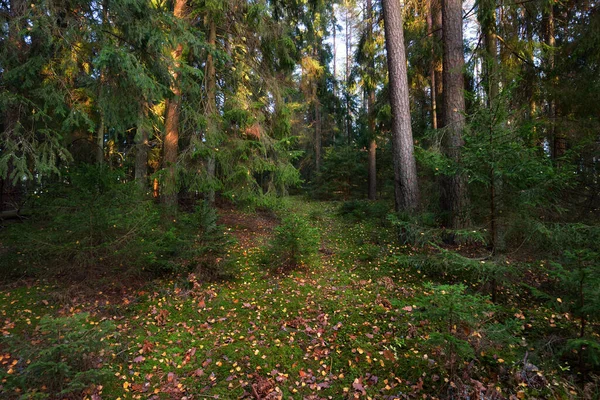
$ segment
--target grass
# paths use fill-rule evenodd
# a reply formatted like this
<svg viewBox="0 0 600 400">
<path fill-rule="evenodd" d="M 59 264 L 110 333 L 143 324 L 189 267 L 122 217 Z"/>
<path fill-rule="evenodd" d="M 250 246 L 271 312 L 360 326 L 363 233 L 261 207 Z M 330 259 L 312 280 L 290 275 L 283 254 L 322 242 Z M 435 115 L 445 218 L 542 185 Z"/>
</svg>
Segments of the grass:
<svg viewBox="0 0 600 400">
<path fill-rule="evenodd" d="M 318 399 L 365 398 L 391 399 L 425 395 L 434 398 L 460 397 L 470 393 L 489 393 L 498 389 L 502 395 L 568 397 L 575 389 L 568 381 L 557 378 L 560 371 L 551 370 L 540 372 L 547 387 L 536 386 L 534 376 L 519 377 L 524 368 L 523 355 L 536 350 L 525 338 L 528 326 L 551 316 L 550 310 L 515 317 L 521 310 L 507 305 L 483 321 L 453 322 L 449 328 L 443 318 L 439 322 L 427 312 L 445 298 L 423 283 L 430 280 L 416 267 L 398 263 L 398 256 L 414 256 L 416 250 L 386 241 L 381 229 L 362 222 L 348 223 L 337 217 L 334 203 L 307 203 L 296 201 L 291 206 L 318 228 L 322 237 L 321 260 L 315 266 L 297 269 L 285 274 L 273 272 L 261 265 L 263 237 L 241 240 L 230 249 L 237 265 L 237 279 L 214 283 L 201 282 L 193 275 L 162 280 L 109 299 L 98 293 L 95 299 L 66 306 L 56 299 L 55 289 L 37 282 L 31 286 L 1 290 L 0 313 L 4 325 L 0 342 L 0 391 L 9 398 L 54 397 L 46 388 L 28 386 L 17 378 L 31 360 L 21 358 L 27 348 L 51 334 L 37 330 L 42 315 L 69 317 L 87 311 L 92 324 L 110 320 L 116 329 L 102 338 L 104 349 L 95 355 L 95 367 L 107 373 L 104 379 L 82 391 L 84 398 L 147 398 L 154 394 L 161 398 L 311 398 Z M 486 342 L 488 328 L 498 333 L 507 328 L 506 321 L 515 321 L 523 338 L 504 347 Z M 455 339 L 460 345 L 471 346 L 478 355 L 473 359 L 457 359 L 453 349 Z M 481 309 L 488 309 L 485 298 L 473 300 Z M 444 335 L 433 341 L 436 332 Z"/>
</svg>

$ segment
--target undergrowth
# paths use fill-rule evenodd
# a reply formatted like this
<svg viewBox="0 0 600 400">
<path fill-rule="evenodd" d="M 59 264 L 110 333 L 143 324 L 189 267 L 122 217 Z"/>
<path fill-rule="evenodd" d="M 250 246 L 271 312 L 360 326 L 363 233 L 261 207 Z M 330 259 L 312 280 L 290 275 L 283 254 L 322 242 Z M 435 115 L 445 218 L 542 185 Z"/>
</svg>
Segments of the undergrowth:
<svg viewBox="0 0 600 400">
<path fill-rule="evenodd" d="M 22 222 L 8 226 L 1 234 L 5 250 L 0 259 L 0 271 L 4 280 L 27 277 L 46 278 L 57 278 L 70 281 L 80 281 L 145 276 L 152 277 L 196 268 L 200 264 L 201 269 L 213 275 L 219 272 L 209 270 L 215 266 L 205 261 L 209 255 L 221 252 L 226 244 L 225 237 L 216 224 L 216 214 L 213 208 L 202 202 L 192 213 L 178 213 L 172 218 L 164 217 L 160 206 L 138 188 L 136 182 L 123 183 L 121 173 L 98 167 L 87 166 L 71 171 L 60 181 L 49 183 L 35 195 L 30 204 L 32 217 Z"/>
</svg>

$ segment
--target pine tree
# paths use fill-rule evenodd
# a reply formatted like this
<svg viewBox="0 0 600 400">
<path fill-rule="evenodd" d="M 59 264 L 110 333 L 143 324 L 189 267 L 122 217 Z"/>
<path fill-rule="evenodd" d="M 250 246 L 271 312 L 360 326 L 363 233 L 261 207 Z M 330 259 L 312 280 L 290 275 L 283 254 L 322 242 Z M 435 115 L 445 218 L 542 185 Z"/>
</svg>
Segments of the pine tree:
<svg viewBox="0 0 600 400">
<path fill-rule="evenodd" d="M 447 226 L 454 229 L 466 228 L 470 223 L 467 179 L 460 169 L 461 152 L 464 142 L 462 137 L 465 126 L 465 115 L 464 79 L 463 75 L 464 61 L 462 23 L 462 0 L 442 0 L 443 31 L 443 110 L 444 126 L 446 130 L 444 137 L 444 153 L 454 165 L 454 172 L 449 176 L 443 178 L 442 185 L 442 210 L 447 213 Z"/>
<path fill-rule="evenodd" d="M 399 2 L 394 0 L 382 0 L 385 25 L 386 44 L 388 59 L 388 66 L 390 85 L 390 101 L 392 108 L 392 136 L 394 168 L 395 207 L 397 211 L 415 211 L 419 205 L 419 194 L 410 115 L 407 71 L 402 16 L 402 11 Z"/>
</svg>

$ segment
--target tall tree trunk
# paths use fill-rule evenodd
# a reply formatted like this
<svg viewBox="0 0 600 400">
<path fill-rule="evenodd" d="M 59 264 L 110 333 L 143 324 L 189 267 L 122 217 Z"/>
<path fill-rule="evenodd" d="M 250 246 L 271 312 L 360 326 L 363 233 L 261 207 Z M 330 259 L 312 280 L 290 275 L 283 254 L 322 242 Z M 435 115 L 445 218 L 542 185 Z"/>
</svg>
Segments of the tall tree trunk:
<svg viewBox="0 0 600 400">
<path fill-rule="evenodd" d="M 441 106 L 443 102 L 443 67 L 442 58 L 440 52 L 436 50 L 437 46 L 434 49 L 434 80 L 436 108 L 436 124 L 438 128 L 444 126 L 443 106 Z M 438 45 L 443 42 L 442 22 L 442 7 L 441 0 L 431 0 L 431 4 L 432 10 L 431 10 L 435 44 Z"/>
<path fill-rule="evenodd" d="M 146 106 L 145 102 L 141 102 L 139 111 L 137 131 L 135 140 L 136 146 L 135 171 L 135 179 L 141 189 L 146 189 L 148 184 L 147 179 L 148 156 L 149 150 L 149 137 L 146 125 Z"/>
<path fill-rule="evenodd" d="M 97 165 L 102 165 L 104 162 L 105 153 L 104 155 L 104 138 L 106 129 L 105 126 L 105 118 L 104 111 L 101 107 L 99 110 L 99 119 L 98 128 L 96 134 L 96 152 L 95 156 Z M 102 26 L 103 30 L 108 30 L 108 0 L 102 0 Z M 106 82 L 106 77 L 105 72 L 103 67 L 100 72 L 98 94 L 99 98 L 101 94 L 104 86 Z"/>
<path fill-rule="evenodd" d="M 319 99 L 315 98 L 314 108 L 314 112 L 315 136 L 315 145 L 314 143 L 315 151 L 315 167 L 317 173 L 320 171 L 321 163 L 322 134 L 322 124 L 321 105 Z"/>
<path fill-rule="evenodd" d="M 333 33 L 332 31 L 333 37 L 333 93 L 334 99 L 337 99 L 337 46 L 337 42 L 336 38 L 337 34 L 337 25 L 335 15 L 336 15 L 334 10 Z M 335 6 L 333 6 L 333 7 L 335 11 Z"/>
<path fill-rule="evenodd" d="M 102 109 L 100 110 L 99 123 L 98 128 L 96 134 L 96 153 L 95 155 L 97 165 L 102 165 L 104 161 L 104 145 L 105 125 L 105 121 Z M 100 80 L 103 81 L 103 74 L 101 74 Z"/>
<path fill-rule="evenodd" d="M 368 165 L 368 200 L 376 200 L 377 194 L 377 182 L 376 151 L 377 148 L 375 127 L 376 123 L 375 118 L 375 89 L 373 80 L 375 71 L 373 28 L 373 13 L 372 0 L 367 0 L 366 7 L 368 53 L 369 60 L 368 71 L 368 85 L 367 106 L 369 134 Z"/>
<path fill-rule="evenodd" d="M 382 0 L 384 20 L 390 87 L 390 100 L 392 111 L 392 135 L 394 166 L 395 210 L 400 211 L 415 211 L 419 205 L 419 197 L 418 182 L 411 125 L 408 89 L 407 65 L 404 41 L 402 11 L 399 0 Z"/>
<path fill-rule="evenodd" d="M 350 25 L 351 21 L 350 20 L 350 7 L 351 5 L 349 1 L 346 1 L 346 13 L 345 28 L 346 30 L 345 35 L 346 57 L 345 80 L 345 88 L 346 118 L 346 126 L 347 144 L 351 146 L 351 140 L 352 122 L 350 106 L 350 98 L 349 83 L 350 75 L 351 59 L 350 55 L 351 49 L 351 35 L 352 29 Z"/>
<path fill-rule="evenodd" d="M 217 107 L 216 84 L 216 69 L 212 53 L 208 52 L 206 66 L 206 80 L 207 102 L 207 116 L 208 120 L 207 133 L 208 137 L 206 138 L 209 145 L 213 143 L 217 133 Z M 208 177 L 212 184 L 214 182 L 216 173 L 216 160 L 214 154 L 210 154 L 207 163 L 207 171 Z M 216 45 L 216 25 L 213 17 L 209 16 L 210 19 L 209 24 L 208 44 L 213 50 Z M 208 201 L 213 204 L 215 200 L 215 190 L 211 188 L 208 193 Z"/>
<path fill-rule="evenodd" d="M 181 92 L 179 85 L 179 70 L 183 49 L 183 44 L 178 44 L 171 52 L 171 56 L 173 64 L 170 71 L 172 81 L 171 88 L 173 97 L 167 101 L 167 106 L 165 122 L 164 150 L 163 159 L 163 167 L 166 172 L 161 193 L 161 201 L 168 206 L 174 207 L 177 205 L 178 197 L 177 178 L 176 180 L 179 137 L 179 124 L 180 114 Z M 185 12 L 187 0 L 175 0 L 174 13 L 175 17 L 181 19 L 185 17 Z"/>
<path fill-rule="evenodd" d="M 484 72 L 484 87 L 486 91 L 487 99 L 487 105 L 490 113 L 495 113 L 497 109 L 496 101 L 499 91 L 498 60 L 497 49 L 496 12 L 496 0 L 479 0 L 478 9 L 478 19 L 481 27 L 485 47 L 483 60 Z M 489 195 L 489 210 L 491 246 L 493 252 L 500 250 L 499 241 L 499 236 L 497 212 L 497 202 L 500 191 L 500 182 L 496 179 L 495 158 L 495 130 L 492 124 L 489 128 L 490 159 L 489 184 L 490 184 Z"/>
<path fill-rule="evenodd" d="M 444 137 L 444 151 L 446 156 L 451 159 L 459 170 L 453 175 L 444 178 L 442 184 L 442 209 L 447 215 L 446 225 L 453 229 L 459 229 L 467 227 L 470 223 L 468 211 L 469 205 L 467 182 L 466 176 L 460 171 L 461 153 L 464 142 L 462 135 L 465 125 L 465 117 L 464 78 L 463 73 L 464 61 L 462 23 L 462 0 L 442 0 L 443 27 L 443 110 L 445 127 L 447 131 Z"/>
<path fill-rule="evenodd" d="M 548 115 L 550 122 L 550 138 L 553 142 L 552 155 L 555 160 L 563 156 L 566 151 L 566 139 L 559 128 L 557 128 L 556 86 L 555 67 L 556 31 L 555 11 L 553 4 L 550 4 L 547 16 L 546 35 L 546 44 L 548 48 L 548 54 L 547 58 L 550 80 L 550 92 L 548 108 Z"/>
<path fill-rule="evenodd" d="M 487 93 L 488 106 L 491 106 L 499 92 L 497 44 L 496 19 L 496 0 L 479 0 L 478 18 L 483 35 L 483 39 L 485 47 L 484 55 L 484 85 Z"/>
<path fill-rule="evenodd" d="M 431 37 L 432 44 L 431 53 L 430 76 L 431 121 L 433 129 L 438 129 L 437 107 L 436 90 L 436 58 L 435 45 L 435 36 Z M 434 28 L 433 19 L 435 3 L 435 0 L 429 0 L 429 9 L 427 13 L 426 20 L 428 28 L 428 32 L 433 35 Z"/>
</svg>

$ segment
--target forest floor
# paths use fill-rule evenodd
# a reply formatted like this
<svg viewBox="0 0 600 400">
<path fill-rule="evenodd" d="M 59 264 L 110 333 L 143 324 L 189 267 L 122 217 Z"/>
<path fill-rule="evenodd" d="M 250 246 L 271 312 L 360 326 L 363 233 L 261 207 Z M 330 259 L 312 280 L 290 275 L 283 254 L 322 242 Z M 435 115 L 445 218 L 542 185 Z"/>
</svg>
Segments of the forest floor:
<svg viewBox="0 0 600 400">
<path fill-rule="evenodd" d="M 228 254 L 239 270 L 235 279 L 224 282 L 201 282 L 194 273 L 124 290 L 117 295 L 97 291 L 93 297 L 69 299 L 57 296 L 57 287 L 36 282 L 0 290 L 0 332 L 8 341 L 0 341 L 0 398 L 34 398 L 34 394 L 57 393 L 70 387 L 59 378 L 69 372 L 64 369 L 88 366 L 85 374 L 70 380 L 102 382 L 83 390 L 87 399 L 169 398 L 178 399 L 323 399 L 480 398 L 524 398 L 540 393 L 568 393 L 567 384 L 552 379 L 522 357 L 529 345 L 520 335 L 498 345 L 488 343 L 482 324 L 468 323 L 470 317 L 457 313 L 455 322 L 424 307 L 423 294 L 433 296 L 445 287 L 426 286 L 420 269 L 399 269 L 395 263 L 397 254 L 411 255 L 413 249 L 386 242 L 383 230 L 341 220 L 333 203 L 309 203 L 293 202 L 294 211 L 306 217 L 321 233 L 320 261 L 316 266 L 283 273 L 269 272 L 257 261 L 277 222 L 269 215 L 221 209 L 220 223 L 226 225 L 226 232 L 237 239 Z M 495 312 L 511 316 L 519 331 L 551 315 L 542 310 L 530 315 L 518 309 L 491 310 L 486 299 L 466 295 L 467 313 L 480 313 L 487 322 Z M 28 352 L 46 351 L 53 354 L 56 370 L 46 376 L 27 366 Z M 461 353 L 476 351 L 480 362 L 462 362 Z M 8 385 L 16 375 L 21 375 L 23 385 Z M 473 349 L 464 349 L 464 342 L 473 343 Z M 448 334 L 443 332 L 449 321 Z"/>
</svg>

